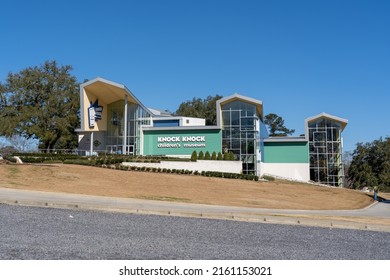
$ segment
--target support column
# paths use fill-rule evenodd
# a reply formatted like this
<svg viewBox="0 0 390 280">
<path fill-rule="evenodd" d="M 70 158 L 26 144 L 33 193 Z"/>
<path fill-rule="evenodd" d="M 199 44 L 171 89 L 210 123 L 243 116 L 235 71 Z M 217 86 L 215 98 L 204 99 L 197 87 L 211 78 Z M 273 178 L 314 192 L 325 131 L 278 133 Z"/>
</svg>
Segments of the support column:
<svg viewBox="0 0 390 280">
<path fill-rule="evenodd" d="M 90 156 L 94 155 L 93 154 L 93 147 L 94 137 L 94 133 L 95 132 L 91 131 L 90 142 Z"/>
<path fill-rule="evenodd" d="M 123 149 L 122 154 L 127 154 L 126 147 L 127 149 L 127 123 L 128 117 L 127 119 L 128 111 L 128 98 L 126 94 L 125 96 L 124 113 L 124 122 L 123 141 Z"/>
</svg>

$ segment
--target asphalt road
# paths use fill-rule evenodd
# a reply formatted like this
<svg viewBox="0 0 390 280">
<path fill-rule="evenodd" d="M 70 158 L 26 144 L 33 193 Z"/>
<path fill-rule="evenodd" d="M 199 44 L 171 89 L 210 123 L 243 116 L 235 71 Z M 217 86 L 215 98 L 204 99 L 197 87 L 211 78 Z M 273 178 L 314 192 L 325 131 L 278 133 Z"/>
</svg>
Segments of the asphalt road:
<svg viewBox="0 0 390 280">
<path fill-rule="evenodd" d="M 240 222 L 232 221 L 129 214 L 17 206 L 0 204 L 0 259 L 159 259 L 354 259 L 390 259 L 390 233 L 342 229 L 336 229 Z"/>
</svg>

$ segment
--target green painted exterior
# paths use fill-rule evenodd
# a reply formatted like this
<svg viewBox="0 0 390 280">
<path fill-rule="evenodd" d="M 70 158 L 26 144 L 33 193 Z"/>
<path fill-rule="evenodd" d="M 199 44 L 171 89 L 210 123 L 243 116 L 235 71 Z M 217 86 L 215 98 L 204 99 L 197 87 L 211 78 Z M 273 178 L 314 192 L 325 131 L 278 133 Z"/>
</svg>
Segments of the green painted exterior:
<svg viewBox="0 0 390 280">
<path fill-rule="evenodd" d="M 309 163 L 309 151 L 307 142 L 264 142 L 264 162 L 267 163 Z"/>
<path fill-rule="evenodd" d="M 186 130 L 174 130 L 152 131 L 144 131 L 143 142 L 144 147 L 143 152 L 144 155 L 191 155 L 194 150 L 198 152 L 202 151 L 204 152 L 209 151 L 211 153 L 215 151 L 217 153 L 222 151 L 222 133 L 220 129 L 205 130 L 199 129 L 190 129 Z M 185 141 L 185 137 L 197 137 L 198 141 L 193 141 L 188 139 Z M 169 141 L 165 141 L 158 137 L 170 137 Z M 198 145 L 201 147 L 195 147 L 192 145 Z M 163 147 L 165 146 L 171 146 L 169 147 Z"/>
</svg>

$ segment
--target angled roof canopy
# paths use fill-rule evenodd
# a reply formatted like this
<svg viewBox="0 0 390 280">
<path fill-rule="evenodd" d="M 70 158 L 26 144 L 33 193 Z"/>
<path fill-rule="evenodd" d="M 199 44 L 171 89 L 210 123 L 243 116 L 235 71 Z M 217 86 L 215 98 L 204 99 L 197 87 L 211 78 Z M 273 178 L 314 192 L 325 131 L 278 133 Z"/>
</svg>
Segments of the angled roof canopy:
<svg viewBox="0 0 390 280">
<path fill-rule="evenodd" d="M 332 115 L 331 115 L 324 112 L 317 115 L 307 118 L 305 121 L 306 127 L 310 122 L 314 122 L 320 119 L 327 119 L 335 121 L 340 123 L 341 125 L 341 130 L 345 130 L 344 129 L 348 123 L 348 120 Z"/>
<path fill-rule="evenodd" d="M 235 94 L 223 98 L 217 101 L 217 109 L 221 108 L 221 106 L 234 101 L 238 100 L 246 102 L 252 104 L 256 106 L 257 111 L 262 119 L 263 119 L 263 106 L 262 101 L 258 100 L 235 93 Z"/>
<path fill-rule="evenodd" d="M 127 96 L 129 102 L 134 103 L 140 105 L 144 109 L 153 115 L 135 96 L 126 86 L 98 77 L 92 80 L 86 82 L 80 85 L 80 89 L 84 89 L 87 92 L 89 92 L 96 96 L 98 99 L 103 101 L 104 103 L 109 104 L 119 100 L 124 100 L 125 96 Z"/>
</svg>

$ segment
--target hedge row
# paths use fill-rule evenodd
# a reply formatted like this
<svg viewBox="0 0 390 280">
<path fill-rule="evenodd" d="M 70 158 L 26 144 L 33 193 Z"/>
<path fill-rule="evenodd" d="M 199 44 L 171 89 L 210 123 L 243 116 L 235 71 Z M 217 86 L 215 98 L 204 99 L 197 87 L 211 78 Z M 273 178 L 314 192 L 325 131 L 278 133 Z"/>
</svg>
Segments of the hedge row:
<svg viewBox="0 0 390 280">
<path fill-rule="evenodd" d="M 199 152 L 199 154 L 195 151 L 193 151 L 191 155 L 191 161 L 204 160 L 231 160 L 231 161 L 235 160 L 235 157 L 233 153 L 232 152 L 228 152 L 223 154 L 220 152 L 217 154 L 216 152 L 212 152 L 212 154 L 211 155 L 209 151 L 206 151 L 205 153 L 202 151 Z"/>
<path fill-rule="evenodd" d="M 158 163 L 162 160 L 167 161 L 190 161 L 190 159 L 176 158 L 167 157 L 163 156 L 141 156 L 121 155 L 117 155 L 113 154 L 100 156 L 82 156 L 71 154 L 64 154 L 42 153 L 14 153 L 13 156 L 19 156 L 23 162 L 30 163 L 57 162 L 64 162 L 68 160 L 84 160 L 95 161 L 101 164 L 113 164 L 123 162 L 137 162 L 154 163 Z"/>
<path fill-rule="evenodd" d="M 180 169 L 155 168 L 149 167 L 126 166 L 120 165 L 116 165 L 111 167 L 119 170 L 130 171 L 151 172 L 156 173 L 179 174 L 192 175 L 210 177 L 226 178 L 233 179 L 239 179 L 259 181 L 259 177 L 255 175 L 249 174 L 242 174 L 230 173 L 210 171 L 202 171 L 202 172 Z M 103 165 L 100 167 L 107 167 L 109 166 Z"/>
</svg>

